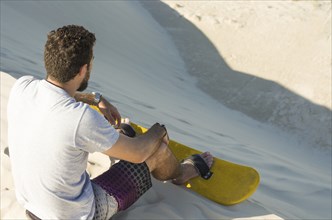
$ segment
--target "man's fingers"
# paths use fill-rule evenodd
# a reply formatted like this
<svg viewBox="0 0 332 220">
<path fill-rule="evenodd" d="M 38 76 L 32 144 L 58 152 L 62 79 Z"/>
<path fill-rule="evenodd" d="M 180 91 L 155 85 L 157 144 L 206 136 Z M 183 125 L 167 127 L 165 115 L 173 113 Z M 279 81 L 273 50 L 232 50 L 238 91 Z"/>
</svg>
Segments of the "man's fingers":
<svg viewBox="0 0 332 220">
<path fill-rule="evenodd" d="M 167 145 L 169 144 L 169 138 L 167 133 L 163 138 L 163 141 L 161 141 Z"/>
<path fill-rule="evenodd" d="M 165 126 L 163 125 L 158 124 L 160 123 L 156 123 L 149 129 L 156 129 L 159 133 L 161 136 L 160 137 L 163 142 L 167 144 L 169 143 L 169 139 L 167 131 Z"/>
<path fill-rule="evenodd" d="M 121 122 L 121 116 L 118 112 L 113 116 L 116 121 L 115 124 L 116 122 L 116 126 L 120 126 Z"/>
<path fill-rule="evenodd" d="M 113 117 L 110 115 L 109 118 L 109 122 L 113 125 L 115 125 L 115 121 Z"/>
<path fill-rule="evenodd" d="M 111 124 L 116 126 L 117 128 L 121 123 L 121 118 L 120 114 L 115 106 L 114 106 L 110 103 L 103 97 L 102 97 L 101 101 L 98 105 L 99 110 L 103 113 L 104 116 Z"/>
<path fill-rule="evenodd" d="M 107 120 L 113 125 L 115 124 L 115 121 L 111 113 L 106 110 L 105 112 L 105 110 L 101 110 Z"/>
</svg>

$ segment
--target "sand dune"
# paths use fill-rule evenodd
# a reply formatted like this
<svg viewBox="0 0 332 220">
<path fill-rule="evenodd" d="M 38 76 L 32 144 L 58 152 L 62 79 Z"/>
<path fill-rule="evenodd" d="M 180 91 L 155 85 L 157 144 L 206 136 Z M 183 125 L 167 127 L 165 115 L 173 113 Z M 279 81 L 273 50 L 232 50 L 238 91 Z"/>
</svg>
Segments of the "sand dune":
<svg viewBox="0 0 332 220">
<path fill-rule="evenodd" d="M 16 78 L 29 73 L 40 78 L 44 77 L 43 58 L 43 45 L 48 31 L 69 23 L 81 24 L 96 33 L 95 62 L 89 91 L 99 90 L 116 105 L 123 115 L 147 127 L 156 121 L 166 123 L 171 138 L 201 150 L 208 150 L 220 158 L 254 167 L 261 173 L 261 183 L 256 193 L 246 201 L 236 206 L 224 207 L 169 183 L 154 181 L 154 187 L 127 211 L 118 214 L 113 219 L 331 219 L 331 99 L 331 3 L 327 1 L 268 1 L 264 2 L 210 1 L 173 1 L 155 2 L 117 1 L 113 2 L 101 1 L 80 3 L 75 1 L 64 2 L 60 1 L 1 1 L 1 113 L 1 219 L 25 219 L 24 208 L 15 200 L 15 189 L 11 175 L 10 160 L 4 149 L 8 148 L 6 108 L 9 91 Z M 87 172 L 93 177 L 109 167 L 109 159 L 100 154 L 91 154 Z"/>
</svg>

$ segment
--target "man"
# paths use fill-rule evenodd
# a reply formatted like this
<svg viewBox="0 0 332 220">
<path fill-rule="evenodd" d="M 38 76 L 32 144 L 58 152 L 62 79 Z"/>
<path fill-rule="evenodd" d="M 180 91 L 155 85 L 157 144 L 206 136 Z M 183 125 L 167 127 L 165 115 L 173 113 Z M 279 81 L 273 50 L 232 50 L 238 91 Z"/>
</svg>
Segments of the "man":
<svg viewBox="0 0 332 220">
<path fill-rule="evenodd" d="M 9 148 L 17 199 L 28 211 L 30 217 L 46 219 L 108 219 L 117 212 L 126 209 L 151 187 L 150 172 L 157 180 L 171 180 L 176 184 L 182 184 L 191 178 L 208 174 L 214 158 L 208 152 L 186 159 L 180 164 L 176 159 L 167 146 L 169 141 L 165 127 L 158 124 L 153 125 L 146 134 L 132 138 L 119 133 L 112 125 L 119 126 L 121 117 L 117 109 L 98 93 L 89 94 L 79 93 L 87 88 L 93 61 L 93 47 L 95 43 L 95 35 L 80 26 L 69 25 L 50 32 L 45 47 L 44 58 L 47 75 L 45 80 L 38 80 L 31 76 L 25 76 L 17 80 L 11 91 L 8 106 L 8 130 Z M 120 161 L 103 174 L 91 181 L 86 171 L 88 154 L 99 151 Z M 91 109 L 88 104 L 97 106 L 104 116 Z"/>
</svg>

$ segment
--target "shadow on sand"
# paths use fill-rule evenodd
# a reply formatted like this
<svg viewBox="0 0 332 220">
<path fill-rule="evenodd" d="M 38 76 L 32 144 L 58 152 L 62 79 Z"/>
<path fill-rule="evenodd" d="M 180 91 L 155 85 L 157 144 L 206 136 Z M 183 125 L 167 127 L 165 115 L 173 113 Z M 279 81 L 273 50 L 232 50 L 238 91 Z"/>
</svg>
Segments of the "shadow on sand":
<svg viewBox="0 0 332 220">
<path fill-rule="evenodd" d="M 263 79 L 250 74 L 236 71 L 230 68 L 213 44 L 197 27 L 163 2 L 157 1 L 141 1 L 142 5 L 163 28 L 168 32 L 179 51 L 180 54 L 185 63 L 188 73 L 195 77 L 199 88 L 229 108 L 239 111 L 261 122 L 272 124 L 293 135 L 297 136 L 301 143 L 311 145 L 317 148 L 329 151 L 331 150 L 331 116 L 332 112 L 328 108 L 313 103 L 275 82 Z"/>
</svg>

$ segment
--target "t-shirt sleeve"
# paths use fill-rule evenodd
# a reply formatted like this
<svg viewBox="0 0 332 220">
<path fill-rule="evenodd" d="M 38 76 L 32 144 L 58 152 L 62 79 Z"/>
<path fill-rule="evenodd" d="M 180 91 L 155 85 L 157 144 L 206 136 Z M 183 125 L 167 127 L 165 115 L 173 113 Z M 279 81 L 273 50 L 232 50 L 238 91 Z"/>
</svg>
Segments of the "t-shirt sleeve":
<svg viewBox="0 0 332 220">
<path fill-rule="evenodd" d="M 103 152 L 111 148 L 115 144 L 119 137 L 119 134 L 104 117 L 96 111 L 88 107 L 87 107 L 84 112 L 81 119 L 77 129 L 75 141 L 75 146 L 81 150 L 86 151 L 90 153 L 97 152 Z"/>
</svg>

